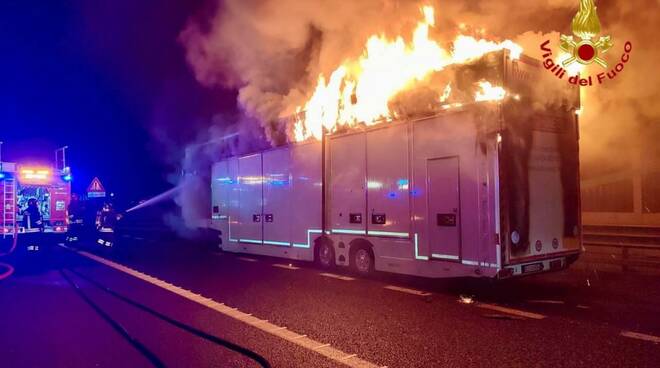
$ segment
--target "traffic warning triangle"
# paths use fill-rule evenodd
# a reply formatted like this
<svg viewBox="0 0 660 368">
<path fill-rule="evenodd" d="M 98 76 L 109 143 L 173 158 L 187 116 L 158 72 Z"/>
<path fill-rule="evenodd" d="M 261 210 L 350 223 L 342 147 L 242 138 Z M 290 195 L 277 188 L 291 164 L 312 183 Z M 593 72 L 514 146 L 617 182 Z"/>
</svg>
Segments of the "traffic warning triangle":
<svg viewBox="0 0 660 368">
<path fill-rule="evenodd" d="M 87 190 L 88 194 L 90 192 L 97 192 L 97 193 L 101 192 L 105 192 L 105 190 L 98 177 L 94 177 Z"/>
</svg>

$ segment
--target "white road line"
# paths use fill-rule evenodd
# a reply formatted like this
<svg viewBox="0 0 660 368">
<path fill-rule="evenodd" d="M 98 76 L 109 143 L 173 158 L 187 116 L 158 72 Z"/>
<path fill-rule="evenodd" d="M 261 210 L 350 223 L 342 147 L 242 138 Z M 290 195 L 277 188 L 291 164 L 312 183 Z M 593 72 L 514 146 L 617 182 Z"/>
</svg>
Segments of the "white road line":
<svg viewBox="0 0 660 368">
<path fill-rule="evenodd" d="M 536 319 L 542 319 L 546 318 L 546 316 L 539 314 L 510 308 L 497 305 L 483 303 L 479 303 L 475 306 L 482 308 L 510 314 L 527 318 Z"/>
<path fill-rule="evenodd" d="M 389 285 L 384 287 L 386 289 L 415 295 L 420 296 L 427 296 L 432 295 L 431 293 L 413 289 L 395 286 L 393 285 Z"/>
<path fill-rule="evenodd" d="M 258 260 L 253 258 L 243 257 L 236 257 L 240 260 L 250 262 L 258 262 Z"/>
<path fill-rule="evenodd" d="M 326 277 L 333 278 L 345 281 L 351 281 L 355 280 L 355 279 L 351 277 L 345 276 L 329 273 L 320 273 L 319 275 Z"/>
<path fill-rule="evenodd" d="M 120 264 L 84 251 L 77 251 L 64 245 L 63 247 L 112 268 L 164 289 L 199 304 L 214 310 L 224 315 L 247 324 L 253 327 L 309 350 L 311 350 L 329 359 L 352 368 L 376 368 L 380 366 L 331 347 L 330 344 L 324 344 L 289 330 L 285 327 L 280 327 L 240 311 L 236 308 L 232 308 L 223 304 L 206 297 L 193 298 L 192 293 L 182 288 L 162 281 L 154 277 Z"/>
<path fill-rule="evenodd" d="M 275 267 L 292 270 L 296 270 L 300 269 L 299 267 L 288 264 L 274 264 L 271 266 Z"/>
<path fill-rule="evenodd" d="M 655 336 L 636 332 L 628 331 L 621 331 L 621 336 L 637 339 L 651 342 L 656 343 L 660 343 L 660 337 Z"/>
<path fill-rule="evenodd" d="M 527 300 L 528 303 L 539 304 L 565 304 L 565 302 L 564 301 L 552 300 Z"/>
</svg>

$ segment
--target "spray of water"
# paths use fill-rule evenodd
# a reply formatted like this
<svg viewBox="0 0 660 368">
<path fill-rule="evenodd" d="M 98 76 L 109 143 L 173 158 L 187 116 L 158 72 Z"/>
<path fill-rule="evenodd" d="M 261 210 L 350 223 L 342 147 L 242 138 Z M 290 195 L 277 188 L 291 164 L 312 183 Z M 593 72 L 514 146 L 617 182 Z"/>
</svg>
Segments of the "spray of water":
<svg viewBox="0 0 660 368">
<path fill-rule="evenodd" d="M 126 213 L 127 213 L 153 205 L 172 198 L 178 194 L 180 190 L 182 190 L 185 185 L 185 180 L 175 187 L 170 189 L 147 200 L 127 210 Z"/>
</svg>

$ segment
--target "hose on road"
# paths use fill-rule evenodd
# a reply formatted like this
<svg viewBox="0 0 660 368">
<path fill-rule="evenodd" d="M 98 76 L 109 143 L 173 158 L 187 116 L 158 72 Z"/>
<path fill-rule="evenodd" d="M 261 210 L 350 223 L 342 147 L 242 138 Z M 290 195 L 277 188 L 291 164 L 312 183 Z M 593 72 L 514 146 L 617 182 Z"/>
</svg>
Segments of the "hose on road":
<svg viewBox="0 0 660 368">
<path fill-rule="evenodd" d="M 13 274 L 14 270 L 13 266 L 9 264 L 1 262 L 0 263 L 0 268 L 4 268 L 7 270 L 6 271 L 0 274 L 0 281 L 7 278 Z"/>
<path fill-rule="evenodd" d="M 82 290 L 77 283 L 67 276 L 61 268 L 59 271 L 62 276 L 82 299 L 100 316 L 108 323 L 125 339 L 145 357 L 152 363 L 154 367 L 165 367 L 164 363 L 152 352 L 134 337 L 128 333 L 128 331 L 119 323 L 113 319 L 102 309 L 90 299 Z"/>
<path fill-rule="evenodd" d="M 238 353 L 247 357 L 259 364 L 262 367 L 267 368 L 271 367 L 270 363 L 261 355 L 251 350 L 226 340 L 210 334 L 184 323 L 171 318 L 140 303 L 122 295 L 82 274 L 72 269 L 66 269 L 70 272 L 101 290 L 120 300 L 157 318 L 194 335 Z"/>
</svg>

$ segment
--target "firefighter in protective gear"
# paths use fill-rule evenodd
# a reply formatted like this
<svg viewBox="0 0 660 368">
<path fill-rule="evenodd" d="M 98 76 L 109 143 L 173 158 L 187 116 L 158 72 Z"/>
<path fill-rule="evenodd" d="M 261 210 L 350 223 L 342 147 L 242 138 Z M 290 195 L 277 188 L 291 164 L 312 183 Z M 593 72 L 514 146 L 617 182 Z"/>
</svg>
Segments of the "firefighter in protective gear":
<svg viewBox="0 0 660 368">
<path fill-rule="evenodd" d="M 23 212 L 23 225 L 26 234 L 31 234 L 29 236 L 31 240 L 27 248 L 28 251 L 39 251 L 39 243 L 40 233 L 43 232 L 44 225 L 41 213 L 36 199 L 31 197 L 28 201 L 28 206 Z"/>
<path fill-rule="evenodd" d="M 98 236 L 97 243 L 106 247 L 112 247 L 114 244 L 114 233 L 117 221 L 122 217 L 116 213 L 111 203 L 105 203 L 100 211 L 98 212 L 96 222 L 98 232 Z"/>
<path fill-rule="evenodd" d="M 82 235 L 84 227 L 84 219 L 85 207 L 83 202 L 79 199 L 78 195 L 74 193 L 72 195 L 70 203 L 67 209 L 68 218 L 69 222 L 69 226 L 67 235 L 66 240 L 69 242 L 77 242 L 81 240 Z"/>
</svg>

